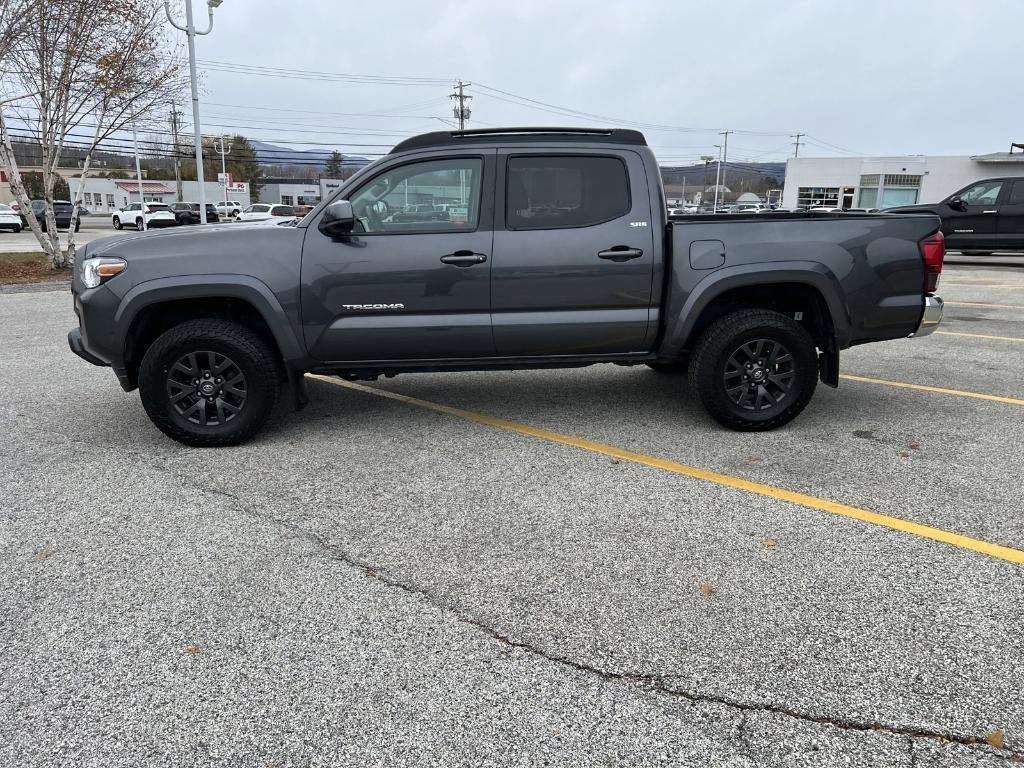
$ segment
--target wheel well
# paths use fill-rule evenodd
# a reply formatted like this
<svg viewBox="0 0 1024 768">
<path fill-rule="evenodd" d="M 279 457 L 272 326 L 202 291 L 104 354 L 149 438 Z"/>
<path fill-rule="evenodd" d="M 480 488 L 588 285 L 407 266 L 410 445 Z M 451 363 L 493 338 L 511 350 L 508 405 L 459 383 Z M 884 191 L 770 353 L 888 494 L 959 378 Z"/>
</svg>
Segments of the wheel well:
<svg viewBox="0 0 1024 768">
<path fill-rule="evenodd" d="M 688 336 L 684 349 L 692 349 L 705 329 L 724 315 L 737 310 L 749 308 L 761 308 L 774 310 L 795 319 L 798 313 L 803 313 L 798 321 L 806 328 L 820 349 L 831 349 L 834 344 L 834 328 L 830 311 L 822 294 L 813 286 L 802 283 L 771 283 L 730 289 L 715 297 L 702 311 Z"/>
<path fill-rule="evenodd" d="M 136 386 L 139 367 L 146 350 L 160 335 L 175 326 L 193 319 L 214 318 L 234 321 L 251 329 L 281 358 L 281 351 L 266 321 L 253 305 L 242 299 L 227 297 L 205 297 L 197 299 L 189 299 L 160 302 L 144 307 L 133 320 L 125 339 L 125 366 L 132 387 Z"/>
</svg>

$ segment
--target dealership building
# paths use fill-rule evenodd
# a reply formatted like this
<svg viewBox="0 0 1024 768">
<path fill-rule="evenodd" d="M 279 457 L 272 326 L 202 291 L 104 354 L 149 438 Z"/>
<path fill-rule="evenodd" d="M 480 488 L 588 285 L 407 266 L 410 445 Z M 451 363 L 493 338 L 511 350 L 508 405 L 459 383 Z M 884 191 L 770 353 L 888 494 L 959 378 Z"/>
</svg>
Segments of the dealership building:
<svg viewBox="0 0 1024 768">
<path fill-rule="evenodd" d="M 969 156 L 928 156 L 829 158 L 801 157 L 788 159 L 782 203 L 784 208 L 821 206 L 851 208 L 883 208 L 901 205 L 938 202 L 976 181 L 987 178 L 1024 176 L 1024 152 L 998 153 Z"/>
</svg>

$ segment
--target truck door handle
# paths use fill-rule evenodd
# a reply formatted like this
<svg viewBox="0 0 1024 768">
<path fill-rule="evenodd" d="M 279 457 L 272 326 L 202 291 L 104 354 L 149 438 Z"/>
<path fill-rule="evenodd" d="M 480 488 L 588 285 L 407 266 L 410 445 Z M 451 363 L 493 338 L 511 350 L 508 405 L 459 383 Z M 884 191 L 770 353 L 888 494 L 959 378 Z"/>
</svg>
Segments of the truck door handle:
<svg viewBox="0 0 1024 768">
<path fill-rule="evenodd" d="M 983 214 L 994 214 L 998 213 L 998 210 L 985 210 L 984 209 Z"/>
<path fill-rule="evenodd" d="M 487 261 L 487 255 L 472 252 L 467 250 L 461 250 L 439 257 L 442 263 L 463 267 L 469 266 Z"/>
<path fill-rule="evenodd" d="M 623 262 L 643 256 L 643 250 L 620 245 L 598 252 L 598 258 L 610 260 L 617 262 Z"/>
</svg>

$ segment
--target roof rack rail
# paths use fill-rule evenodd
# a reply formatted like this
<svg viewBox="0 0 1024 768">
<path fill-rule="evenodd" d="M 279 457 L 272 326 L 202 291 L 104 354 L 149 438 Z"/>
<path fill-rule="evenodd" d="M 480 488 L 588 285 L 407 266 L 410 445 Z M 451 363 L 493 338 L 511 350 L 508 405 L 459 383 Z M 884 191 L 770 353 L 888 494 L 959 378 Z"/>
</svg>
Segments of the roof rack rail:
<svg viewBox="0 0 1024 768">
<path fill-rule="evenodd" d="M 646 146 L 646 139 L 641 132 L 629 129 L 607 128 L 553 127 L 510 127 L 508 128 L 488 128 L 457 131 L 439 131 L 413 136 L 398 143 L 390 152 L 394 153 L 411 149 L 446 146 L 458 144 L 491 141 L 499 137 L 509 137 L 517 141 L 557 141 L 593 137 L 596 141 L 624 144 Z"/>
</svg>

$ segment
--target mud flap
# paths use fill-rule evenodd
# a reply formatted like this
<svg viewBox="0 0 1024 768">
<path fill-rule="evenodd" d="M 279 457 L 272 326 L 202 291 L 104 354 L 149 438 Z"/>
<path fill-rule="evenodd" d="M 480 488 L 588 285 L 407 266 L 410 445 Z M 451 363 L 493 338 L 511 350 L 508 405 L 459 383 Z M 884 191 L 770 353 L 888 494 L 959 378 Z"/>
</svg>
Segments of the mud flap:
<svg viewBox="0 0 1024 768">
<path fill-rule="evenodd" d="M 839 380 L 840 353 L 834 342 L 830 342 L 827 348 L 819 351 L 819 377 L 821 382 L 826 385 L 834 388 L 838 388 Z"/>
<path fill-rule="evenodd" d="M 291 394 L 293 410 L 298 411 L 302 410 L 309 402 L 308 392 L 303 371 L 293 368 L 290 366 L 286 366 L 286 373 Z"/>
</svg>

